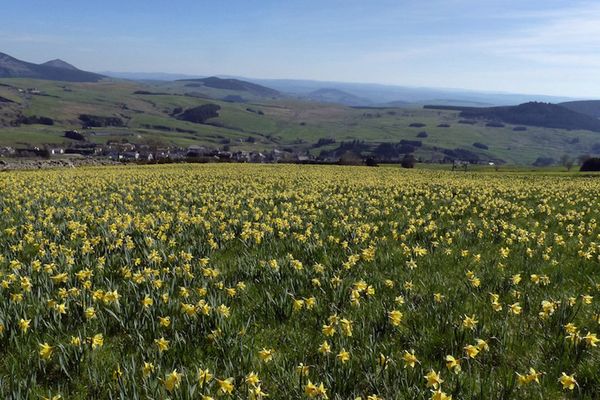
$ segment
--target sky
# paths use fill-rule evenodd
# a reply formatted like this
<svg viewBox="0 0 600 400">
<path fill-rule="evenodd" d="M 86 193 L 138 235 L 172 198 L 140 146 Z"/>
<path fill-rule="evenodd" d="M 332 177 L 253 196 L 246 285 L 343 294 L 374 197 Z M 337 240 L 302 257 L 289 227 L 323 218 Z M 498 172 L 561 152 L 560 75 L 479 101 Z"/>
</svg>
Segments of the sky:
<svg viewBox="0 0 600 400">
<path fill-rule="evenodd" d="M 375 83 L 419 87 L 434 87 L 578 97 L 600 97 L 600 1 L 580 0 L 339 0 L 113 0 L 91 1 L 69 0 L 20 0 L 3 2 L 0 17 L 0 51 L 26 61 L 39 62 L 59 58 L 89 71 L 158 72 L 198 75 L 229 75 L 259 78 L 294 79 Z"/>
</svg>

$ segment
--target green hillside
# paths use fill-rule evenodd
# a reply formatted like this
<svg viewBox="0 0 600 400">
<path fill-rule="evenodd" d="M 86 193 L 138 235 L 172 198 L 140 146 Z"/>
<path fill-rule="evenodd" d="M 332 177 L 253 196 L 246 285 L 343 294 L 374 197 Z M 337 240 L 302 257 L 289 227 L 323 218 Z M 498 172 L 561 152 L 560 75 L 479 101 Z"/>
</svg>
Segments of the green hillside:
<svg viewBox="0 0 600 400">
<path fill-rule="evenodd" d="M 58 59 L 53 60 L 40 64 L 36 64 L 20 60 L 6 54 L 0 52 L 0 78 L 21 78 L 44 79 L 56 81 L 83 82 L 97 82 L 106 77 L 101 75 L 85 71 L 80 70 L 62 60 Z"/>
<path fill-rule="evenodd" d="M 539 157 L 560 158 L 564 153 L 574 157 L 600 150 L 600 134 L 589 131 L 528 127 L 522 131 L 514 131 L 515 126 L 510 124 L 499 127 L 486 126 L 486 120 L 471 124 L 460 123 L 459 111 L 412 108 L 354 108 L 331 104 L 322 104 L 282 96 L 262 95 L 258 90 L 238 90 L 200 85 L 189 86 L 190 81 L 155 83 L 139 83 L 128 81 L 106 80 L 95 83 L 74 83 L 12 78 L 0 80 L 0 97 L 11 101 L 0 103 L 0 146 L 20 146 L 54 144 L 68 145 L 74 141 L 63 137 L 63 131 L 82 128 L 81 114 L 121 119 L 123 127 L 96 127 L 83 131 L 91 142 L 100 143 L 117 140 L 138 143 L 152 141 L 174 146 L 204 145 L 219 149 L 226 145 L 232 150 L 248 150 L 291 149 L 316 155 L 337 148 L 342 141 L 362 140 L 368 150 L 383 142 L 398 143 L 402 140 L 419 140 L 423 144 L 415 149 L 415 155 L 425 160 L 440 160 L 446 155 L 445 150 L 463 149 L 478 155 L 483 159 L 501 160 L 515 164 L 530 164 Z M 218 117 L 210 119 L 201 124 L 184 121 L 176 117 L 177 112 L 206 104 L 219 105 Z M 54 125 L 39 124 L 12 126 L 19 116 L 52 118 Z M 316 146 L 320 139 L 335 139 L 334 143 Z M 484 144 L 483 148 L 473 146 L 474 143 Z"/>
</svg>

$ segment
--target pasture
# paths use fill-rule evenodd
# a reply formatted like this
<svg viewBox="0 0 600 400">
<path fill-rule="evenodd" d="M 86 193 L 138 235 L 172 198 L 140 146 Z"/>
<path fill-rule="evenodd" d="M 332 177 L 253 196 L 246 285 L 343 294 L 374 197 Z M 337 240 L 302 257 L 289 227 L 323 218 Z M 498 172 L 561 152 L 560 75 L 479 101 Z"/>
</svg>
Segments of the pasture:
<svg viewBox="0 0 600 400">
<path fill-rule="evenodd" d="M 221 149 L 226 143 L 232 151 L 246 150 L 263 151 L 287 148 L 297 152 L 318 155 L 324 150 L 332 150 L 345 141 L 362 140 L 373 150 L 380 143 L 398 143 L 403 140 L 422 140 L 422 146 L 416 149 L 415 155 L 425 161 L 440 160 L 445 156 L 444 150 L 460 148 L 476 153 L 483 159 L 500 159 L 509 164 L 530 165 L 539 157 L 550 157 L 557 161 L 565 154 L 575 157 L 595 151 L 598 146 L 597 132 L 543 128 L 530 126 L 524 131 L 514 131 L 515 126 L 507 124 L 503 127 L 489 127 L 484 120 L 473 124 L 464 124 L 456 111 L 423 109 L 417 104 L 401 108 L 390 107 L 358 108 L 312 102 L 290 96 L 277 98 L 252 96 L 247 92 L 207 88 L 189 88 L 180 82 L 142 83 L 129 81 L 109 80 L 96 83 L 70 83 L 22 79 L 0 79 L 0 96 L 10 99 L 15 103 L 0 103 L 0 146 L 74 145 L 78 142 L 63 137 L 64 130 L 81 129 L 80 113 L 121 118 L 125 127 L 100 127 L 86 131 L 90 142 L 104 145 L 108 141 L 126 141 L 141 144 L 151 141 L 158 142 L 165 146 L 181 146 L 200 145 Z M 215 104 L 221 107 L 219 115 L 201 124 L 184 121 L 173 117 L 172 112 L 178 108 L 185 109 L 205 104 Z M 54 126 L 31 125 L 11 126 L 18 114 L 53 118 Z M 222 100 L 231 95 L 244 96 L 245 103 L 233 103 Z M 28 95 L 17 91 L 36 87 L 44 95 Z M 325 147 L 317 145 L 319 139 L 334 139 L 336 143 Z M 476 148 L 473 143 L 481 143 L 489 149 Z M 418 138 L 420 132 L 427 132 L 427 138 Z M 412 124 L 424 124 L 420 127 L 411 127 Z"/>
</svg>

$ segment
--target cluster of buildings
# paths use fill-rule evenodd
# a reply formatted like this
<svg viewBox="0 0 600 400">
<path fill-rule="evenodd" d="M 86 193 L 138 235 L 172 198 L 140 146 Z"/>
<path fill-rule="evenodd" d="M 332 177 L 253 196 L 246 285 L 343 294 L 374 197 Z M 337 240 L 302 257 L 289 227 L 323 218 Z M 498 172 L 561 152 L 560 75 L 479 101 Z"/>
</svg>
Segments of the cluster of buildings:
<svg viewBox="0 0 600 400">
<path fill-rule="evenodd" d="M 24 89 L 18 88 L 18 92 L 21 93 L 33 95 L 40 95 L 44 93 L 40 90 L 36 88 L 28 88 Z"/>
<path fill-rule="evenodd" d="M 89 157 L 110 159 L 114 161 L 129 162 L 187 161 L 195 160 L 208 162 L 212 161 L 231 162 L 266 163 L 287 162 L 309 163 L 317 160 L 313 156 L 275 149 L 268 151 L 229 151 L 193 145 L 186 148 L 178 147 L 165 147 L 142 144 L 115 142 L 108 142 L 104 144 L 99 144 L 88 142 L 74 143 L 68 147 L 52 146 L 41 147 L 35 146 L 24 148 L 0 147 L 0 157 L 68 157 Z"/>
</svg>

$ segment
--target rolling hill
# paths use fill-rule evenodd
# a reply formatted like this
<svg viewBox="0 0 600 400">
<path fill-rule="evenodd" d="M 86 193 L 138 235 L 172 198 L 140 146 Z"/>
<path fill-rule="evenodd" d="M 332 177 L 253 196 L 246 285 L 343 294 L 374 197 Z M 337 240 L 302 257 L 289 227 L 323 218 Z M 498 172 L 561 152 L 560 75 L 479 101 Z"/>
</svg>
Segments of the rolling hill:
<svg viewBox="0 0 600 400">
<path fill-rule="evenodd" d="M 54 60 L 41 64 L 36 64 L 22 61 L 3 53 L 0 53 L 0 78 L 28 78 L 49 80 L 71 82 L 97 82 L 104 78 L 104 76 L 97 74 L 80 70 L 73 66 L 61 60 Z"/>
<path fill-rule="evenodd" d="M 573 111 L 578 112 L 582 114 L 585 114 L 594 118 L 600 118 L 600 100 L 589 100 L 587 101 L 576 101 L 560 103 L 560 105 Z"/>
<path fill-rule="evenodd" d="M 302 97 L 310 101 L 339 104 L 349 106 L 363 106 L 373 104 L 370 100 L 362 98 L 340 90 L 331 88 L 324 88 L 313 91 Z"/>
<path fill-rule="evenodd" d="M 558 103 L 577 99 L 560 96 L 555 96 L 491 92 L 443 88 L 413 87 L 367 83 L 360 83 L 288 79 L 262 79 L 238 76 L 217 76 L 222 79 L 234 79 L 261 85 L 276 90 L 282 94 L 297 97 L 303 97 L 322 89 L 335 89 L 368 101 L 365 105 L 388 106 L 397 103 L 402 103 L 420 106 L 426 104 L 438 104 L 479 107 L 484 106 L 498 106 L 519 104 L 529 101 L 538 101 Z M 115 78 L 142 81 L 171 81 L 187 79 L 199 79 L 205 77 L 200 75 L 138 72 L 120 72 L 108 71 L 101 74 Z"/>
<path fill-rule="evenodd" d="M 446 106 L 427 105 L 425 108 L 432 109 L 439 109 L 459 111 L 461 117 L 466 119 L 483 120 L 490 122 L 499 122 L 511 124 L 570 130 L 587 130 L 595 132 L 600 132 L 600 120 L 589 115 L 580 113 L 562 105 L 548 103 L 530 102 L 515 106 L 497 107 L 484 107 L 480 108 L 474 107 Z"/>
<path fill-rule="evenodd" d="M 89 143 L 105 144 L 109 142 L 154 143 L 185 148 L 192 145 L 215 149 L 248 150 L 267 152 L 276 149 L 286 154 L 307 154 L 333 157 L 349 150 L 380 156 L 387 160 L 396 160 L 408 152 L 425 161 L 438 161 L 458 158 L 519 164 L 530 164 L 540 157 L 559 159 L 565 153 L 575 157 L 585 153 L 600 153 L 600 135 L 590 120 L 594 119 L 559 106 L 560 112 L 569 112 L 579 116 L 572 121 L 578 124 L 564 129 L 529 125 L 524 128 L 522 119 L 508 119 L 500 110 L 448 107 L 441 109 L 374 106 L 351 107 L 330 103 L 319 103 L 292 96 L 272 96 L 272 89 L 239 80 L 212 79 L 163 82 L 140 82 L 105 79 L 95 83 L 65 82 L 19 78 L 0 78 L 0 147 L 61 146 L 66 148 L 79 144 L 76 139 L 65 137 L 64 131 L 78 129 Z M 534 106 L 551 114 L 557 112 L 556 108 L 549 106 Z M 464 111 L 478 112 L 465 124 Z M 500 117 L 506 122 L 490 125 Z M 234 98 L 243 98 L 245 102 L 227 101 Z M 532 113 L 529 105 L 524 110 Z M 580 124 L 584 120 L 591 125 Z"/>
<path fill-rule="evenodd" d="M 202 87 L 217 89 L 242 92 L 246 92 L 256 96 L 273 97 L 277 97 L 282 94 L 277 91 L 267 87 L 249 82 L 236 79 L 224 79 L 216 77 L 207 77 L 209 78 L 193 79 L 188 79 L 180 80 L 180 82 L 184 82 L 186 87 L 191 88 L 204 88 Z"/>
</svg>

